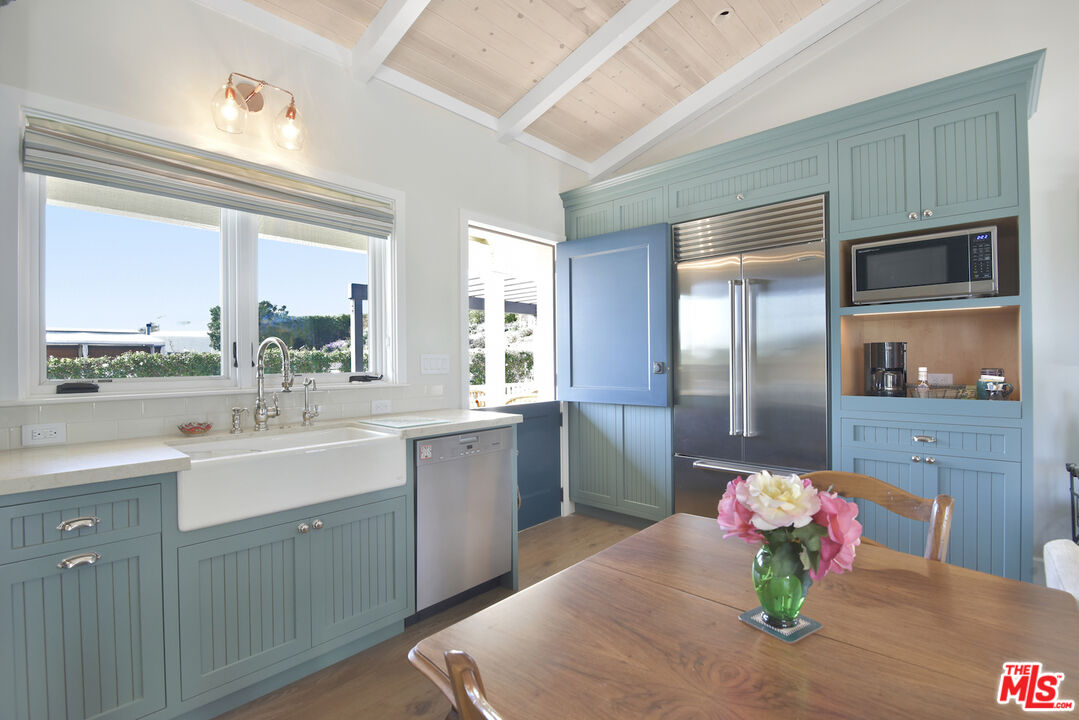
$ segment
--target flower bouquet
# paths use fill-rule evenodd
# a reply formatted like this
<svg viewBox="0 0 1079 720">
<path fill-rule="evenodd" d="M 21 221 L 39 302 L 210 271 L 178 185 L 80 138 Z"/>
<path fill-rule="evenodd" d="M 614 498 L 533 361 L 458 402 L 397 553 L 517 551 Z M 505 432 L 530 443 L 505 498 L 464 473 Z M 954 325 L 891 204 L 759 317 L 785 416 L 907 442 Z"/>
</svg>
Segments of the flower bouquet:
<svg viewBox="0 0 1079 720">
<path fill-rule="evenodd" d="M 842 573 L 851 569 L 863 527 L 856 519 L 858 508 L 854 502 L 845 500 L 832 491 L 819 491 L 811 482 L 796 475 L 775 475 L 763 470 L 744 479 L 739 476 L 729 483 L 718 505 L 718 523 L 725 532 L 724 538 L 735 535 L 749 543 L 764 543 L 755 556 L 752 572 L 755 589 L 764 611 L 763 620 L 774 627 L 790 627 L 795 624 L 811 583 L 830 572 Z"/>
</svg>

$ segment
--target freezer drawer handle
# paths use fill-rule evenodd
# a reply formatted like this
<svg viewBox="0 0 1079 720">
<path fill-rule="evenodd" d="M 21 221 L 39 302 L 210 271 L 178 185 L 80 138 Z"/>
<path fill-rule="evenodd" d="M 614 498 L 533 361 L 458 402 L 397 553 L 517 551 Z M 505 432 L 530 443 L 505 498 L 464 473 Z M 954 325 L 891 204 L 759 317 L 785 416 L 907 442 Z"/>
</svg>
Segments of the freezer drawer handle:
<svg viewBox="0 0 1079 720">
<path fill-rule="evenodd" d="M 700 469 L 727 472 L 750 474 L 757 472 L 756 470 L 717 463 L 713 461 L 697 459 L 693 462 L 692 467 L 695 469 Z"/>
</svg>

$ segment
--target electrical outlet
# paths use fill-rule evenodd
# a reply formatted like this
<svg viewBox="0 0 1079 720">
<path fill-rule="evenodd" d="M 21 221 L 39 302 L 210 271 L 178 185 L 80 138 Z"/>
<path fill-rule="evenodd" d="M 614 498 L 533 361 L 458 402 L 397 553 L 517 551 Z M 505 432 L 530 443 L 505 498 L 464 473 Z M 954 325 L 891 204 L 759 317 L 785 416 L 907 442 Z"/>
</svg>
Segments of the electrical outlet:
<svg viewBox="0 0 1079 720">
<path fill-rule="evenodd" d="M 49 424 L 22 425 L 22 446 L 61 444 L 66 442 L 66 423 L 52 423 Z"/>
<path fill-rule="evenodd" d="M 932 386 L 950 385 L 954 384 L 954 374 L 950 373 L 927 373 L 927 382 Z"/>
<path fill-rule="evenodd" d="M 371 410 L 372 414 L 383 414 L 391 412 L 392 406 L 390 399 L 384 400 L 374 400 L 371 404 Z"/>
</svg>

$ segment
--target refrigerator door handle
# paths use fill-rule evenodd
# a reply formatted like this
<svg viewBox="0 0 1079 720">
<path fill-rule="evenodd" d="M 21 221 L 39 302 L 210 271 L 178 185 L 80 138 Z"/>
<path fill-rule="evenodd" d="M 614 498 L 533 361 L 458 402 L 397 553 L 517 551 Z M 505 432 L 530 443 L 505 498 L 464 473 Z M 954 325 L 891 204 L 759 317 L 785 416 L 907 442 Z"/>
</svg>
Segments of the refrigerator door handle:
<svg viewBox="0 0 1079 720">
<path fill-rule="evenodd" d="M 751 357 L 751 343 L 755 333 L 752 311 L 751 280 L 745 277 L 742 282 L 741 294 L 742 302 L 742 330 L 741 334 L 742 368 L 742 396 L 743 414 L 742 433 L 743 437 L 755 437 L 757 433 L 753 426 L 752 400 L 753 372 Z"/>
<path fill-rule="evenodd" d="M 737 305 L 736 286 L 741 285 L 741 280 L 728 280 L 729 292 L 730 336 L 728 366 L 729 366 L 729 436 L 740 436 L 742 432 L 740 410 L 741 395 L 738 391 L 739 385 L 739 374 L 736 369 L 740 361 L 742 329 L 739 322 L 740 316 Z"/>
</svg>

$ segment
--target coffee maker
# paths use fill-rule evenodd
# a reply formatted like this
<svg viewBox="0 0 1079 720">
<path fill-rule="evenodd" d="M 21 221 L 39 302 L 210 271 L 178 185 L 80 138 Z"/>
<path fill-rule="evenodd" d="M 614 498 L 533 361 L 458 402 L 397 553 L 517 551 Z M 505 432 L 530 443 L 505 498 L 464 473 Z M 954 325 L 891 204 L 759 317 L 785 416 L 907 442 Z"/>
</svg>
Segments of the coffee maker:
<svg viewBox="0 0 1079 720">
<path fill-rule="evenodd" d="M 906 342 L 874 342 L 864 344 L 865 376 L 865 396 L 906 397 Z"/>
</svg>

